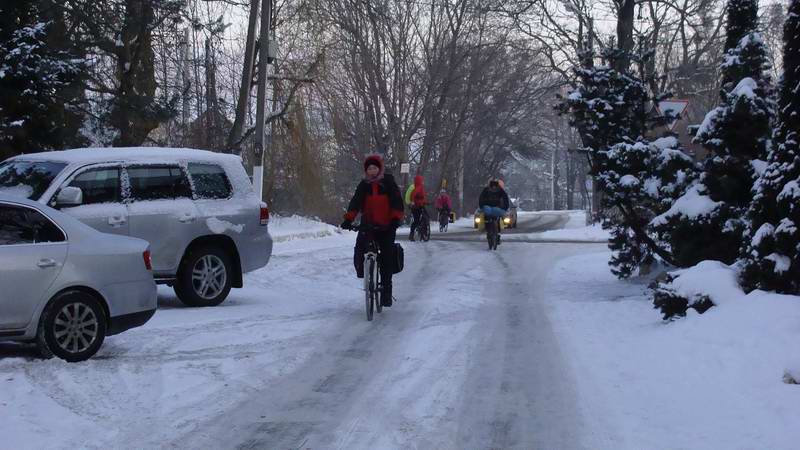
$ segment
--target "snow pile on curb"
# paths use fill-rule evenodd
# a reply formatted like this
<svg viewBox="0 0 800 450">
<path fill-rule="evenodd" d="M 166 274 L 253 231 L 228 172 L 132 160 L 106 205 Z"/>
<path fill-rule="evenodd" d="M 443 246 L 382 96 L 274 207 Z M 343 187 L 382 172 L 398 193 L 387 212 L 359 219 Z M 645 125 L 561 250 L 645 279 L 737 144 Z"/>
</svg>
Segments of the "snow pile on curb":
<svg viewBox="0 0 800 450">
<path fill-rule="evenodd" d="M 269 222 L 269 232 L 274 242 L 284 242 L 299 239 L 318 238 L 341 234 L 341 229 L 332 225 L 308 218 L 296 215 L 284 217 L 275 215 L 271 215 Z"/>
<path fill-rule="evenodd" d="M 586 225 L 586 213 L 582 210 L 570 211 L 569 220 L 562 229 L 528 234 L 526 238 L 532 240 L 536 240 L 540 239 L 544 241 L 553 240 L 569 242 L 606 242 L 610 239 L 610 235 L 608 231 L 603 229 L 599 224 Z"/>
<path fill-rule="evenodd" d="M 717 261 L 703 261 L 693 267 L 670 272 L 676 278 L 669 284 L 678 294 L 690 298 L 701 295 L 707 295 L 715 305 L 720 305 L 740 299 L 746 295 L 738 285 L 736 269 Z"/>
<path fill-rule="evenodd" d="M 675 288 L 686 294 L 705 293 L 718 305 L 701 315 L 689 309 L 687 317 L 673 322 L 663 322 L 652 306 L 646 280 L 619 281 L 607 269 L 608 251 L 563 259 L 550 273 L 548 287 L 553 328 L 562 339 L 561 352 L 567 356 L 580 383 L 576 386 L 587 425 L 585 448 L 605 449 L 676 448 L 750 448 L 795 449 L 800 438 L 800 407 L 800 386 L 791 383 L 800 381 L 800 354 L 796 351 L 800 336 L 800 298 L 757 291 L 746 295 L 735 283 L 736 275 L 733 269 L 719 263 L 709 262 L 681 271 L 675 281 Z"/>
</svg>

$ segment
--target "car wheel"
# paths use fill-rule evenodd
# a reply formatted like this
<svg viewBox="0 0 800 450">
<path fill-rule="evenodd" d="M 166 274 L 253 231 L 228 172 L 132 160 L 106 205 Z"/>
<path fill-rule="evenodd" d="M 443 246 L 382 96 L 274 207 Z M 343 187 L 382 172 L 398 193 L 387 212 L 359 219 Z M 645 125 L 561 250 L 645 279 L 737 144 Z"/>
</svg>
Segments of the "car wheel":
<svg viewBox="0 0 800 450">
<path fill-rule="evenodd" d="M 229 254 L 216 246 L 204 246 L 192 250 L 184 259 L 179 270 L 177 278 L 174 285 L 174 289 L 181 302 L 188 306 L 202 307 L 207 306 L 216 306 L 223 302 L 228 295 L 232 285 L 232 264 Z"/>
<path fill-rule="evenodd" d="M 72 290 L 61 293 L 47 305 L 41 316 L 37 333 L 37 345 L 42 356 L 46 358 L 54 356 L 70 362 L 79 362 L 90 358 L 98 351 L 104 341 L 107 328 L 107 321 L 105 313 L 99 301 L 91 295 L 82 291 Z"/>
</svg>

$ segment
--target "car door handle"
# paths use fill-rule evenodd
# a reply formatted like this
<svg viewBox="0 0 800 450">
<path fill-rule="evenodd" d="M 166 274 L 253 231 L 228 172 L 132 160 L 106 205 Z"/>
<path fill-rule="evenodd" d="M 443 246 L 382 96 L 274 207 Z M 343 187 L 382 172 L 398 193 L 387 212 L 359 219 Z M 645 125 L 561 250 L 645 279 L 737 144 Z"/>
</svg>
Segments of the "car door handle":
<svg viewBox="0 0 800 450">
<path fill-rule="evenodd" d="M 54 267 L 58 264 L 57 263 L 56 261 L 52 259 L 46 258 L 47 259 L 42 259 L 38 261 L 37 266 L 40 268 L 45 268 Z"/>
<path fill-rule="evenodd" d="M 116 217 L 109 217 L 108 220 L 108 224 L 112 226 L 120 226 L 125 224 L 127 220 L 123 217 L 119 216 Z"/>
</svg>

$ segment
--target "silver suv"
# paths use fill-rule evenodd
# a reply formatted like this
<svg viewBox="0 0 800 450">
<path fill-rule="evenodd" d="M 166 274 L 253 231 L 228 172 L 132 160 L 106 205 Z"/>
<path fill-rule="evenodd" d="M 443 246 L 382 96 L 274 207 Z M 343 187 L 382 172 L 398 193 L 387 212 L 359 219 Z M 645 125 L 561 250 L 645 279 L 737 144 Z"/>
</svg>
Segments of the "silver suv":
<svg viewBox="0 0 800 450">
<path fill-rule="evenodd" d="M 232 287 L 243 287 L 243 274 L 265 266 L 271 256 L 272 240 L 268 232 L 268 208 L 255 194 L 239 157 L 199 150 L 152 148 L 105 148 L 101 149 L 81 149 L 20 155 L 0 163 L 0 193 L 26 197 L 61 210 L 102 232 L 137 237 L 150 242 L 153 272 L 157 282 L 173 286 L 179 299 L 188 306 L 214 306 L 223 302 Z"/>
</svg>

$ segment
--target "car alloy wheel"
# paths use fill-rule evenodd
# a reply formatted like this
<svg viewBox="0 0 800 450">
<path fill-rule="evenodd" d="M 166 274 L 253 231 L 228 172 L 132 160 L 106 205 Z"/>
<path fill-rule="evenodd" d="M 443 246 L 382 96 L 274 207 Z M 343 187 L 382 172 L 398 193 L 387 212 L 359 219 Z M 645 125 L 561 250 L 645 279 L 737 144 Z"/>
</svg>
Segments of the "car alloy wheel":
<svg viewBox="0 0 800 450">
<path fill-rule="evenodd" d="M 207 254 L 197 260 L 192 271 L 192 285 L 196 294 L 203 299 L 210 300 L 215 298 L 220 295 L 224 289 L 227 281 L 227 272 L 225 264 L 218 256 L 211 254 Z"/>
<path fill-rule="evenodd" d="M 78 353 L 83 352 L 90 348 L 97 338 L 99 323 L 94 311 L 84 303 L 75 302 L 64 305 L 55 316 L 53 333 L 56 342 L 60 348 L 69 353 Z"/>
<path fill-rule="evenodd" d="M 87 292 L 76 290 L 69 290 L 58 295 L 48 304 L 42 314 L 37 333 L 37 343 L 41 352 L 44 357 L 56 356 L 70 362 L 76 362 L 85 360 L 93 356 L 98 350 L 104 341 L 107 327 L 107 318 L 99 300 Z"/>
</svg>

